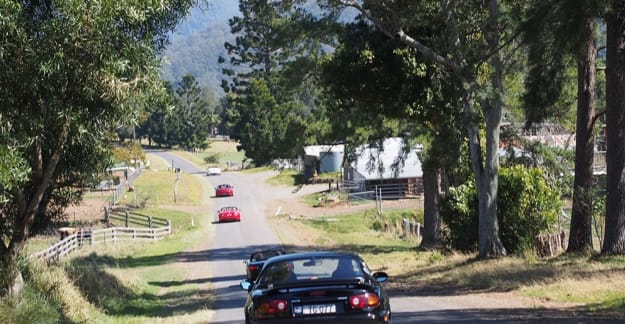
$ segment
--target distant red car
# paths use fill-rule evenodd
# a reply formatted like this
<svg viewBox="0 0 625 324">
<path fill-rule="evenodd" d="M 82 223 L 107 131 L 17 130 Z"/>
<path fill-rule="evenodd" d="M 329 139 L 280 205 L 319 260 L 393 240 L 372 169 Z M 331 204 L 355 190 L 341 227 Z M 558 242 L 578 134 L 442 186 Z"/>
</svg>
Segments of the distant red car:
<svg viewBox="0 0 625 324">
<path fill-rule="evenodd" d="M 234 194 L 234 188 L 232 185 L 228 184 L 220 184 L 222 185 L 218 185 L 215 189 L 215 196 L 218 197 L 222 197 L 233 196 Z"/>
<path fill-rule="evenodd" d="M 218 222 L 240 222 L 241 220 L 241 215 L 240 211 L 238 207 L 230 206 L 226 207 L 223 207 L 219 209 L 217 213 L 218 215 Z"/>
</svg>

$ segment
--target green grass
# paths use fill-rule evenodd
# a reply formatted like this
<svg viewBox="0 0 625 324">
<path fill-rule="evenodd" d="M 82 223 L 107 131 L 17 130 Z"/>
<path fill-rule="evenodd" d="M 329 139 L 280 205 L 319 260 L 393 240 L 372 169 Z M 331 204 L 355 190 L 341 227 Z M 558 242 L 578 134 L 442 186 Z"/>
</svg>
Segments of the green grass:
<svg viewBox="0 0 625 324">
<path fill-rule="evenodd" d="M 258 167 L 247 168 L 242 171 L 242 172 L 252 174 L 264 172 L 273 170 L 274 169 L 268 166 L 260 166 Z"/>
<path fill-rule="evenodd" d="M 185 281 L 186 268 L 174 265 L 174 262 L 179 253 L 191 247 L 200 239 L 208 235 L 210 218 L 205 215 L 196 215 L 173 210 L 147 210 L 140 211 L 146 214 L 155 214 L 171 220 L 174 234 L 157 243 L 129 244 L 122 246 L 113 245 L 98 247 L 96 251 L 85 251 L 83 256 L 73 258 L 69 267 L 70 278 L 76 281 L 87 296 L 96 296 L 88 301 L 102 309 L 108 314 L 105 321 L 112 323 L 148 323 L 160 317 L 169 321 L 177 321 L 178 317 L 200 312 L 205 315 L 210 306 L 211 298 L 199 298 L 197 284 Z"/>
<path fill-rule="evenodd" d="M 272 185 L 280 185 L 287 186 L 298 185 L 303 184 L 303 175 L 299 172 L 295 170 L 283 170 L 276 175 L 267 179 L 266 182 Z"/>
<path fill-rule="evenodd" d="M 324 195 L 326 195 L 326 192 L 318 192 L 302 197 L 301 200 L 305 203 L 310 206 L 317 206 L 319 203 L 322 198 L 323 200 Z"/>
<path fill-rule="evenodd" d="M 278 175 L 277 175 L 268 179 L 267 182 L 272 185 L 286 185 L 293 186 L 302 185 L 306 183 L 303 173 L 299 171 L 291 169 L 281 171 Z M 332 180 L 332 181 L 336 181 L 340 174 L 339 172 L 334 172 L 330 173 L 323 173 L 318 176 L 318 181 L 324 182 Z"/>
<path fill-rule="evenodd" d="M 323 235 L 319 238 L 325 242 L 332 242 L 333 245 L 343 247 L 350 247 L 348 249 L 361 254 L 378 253 L 392 251 L 407 251 L 413 249 L 415 242 L 408 240 L 403 240 L 394 235 L 378 231 L 374 229 L 374 223 L 379 220 L 374 211 L 370 211 L 363 213 L 357 213 L 313 219 L 301 220 L 304 224 L 323 232 Z"/>
<path fill-rule="evenodd" d="M 203 158 L 214 155 L 218 155 L 219 161 L 216 166 L 228 171 L 230 165 L 240 166 L 245 157 L 244 151 L 237 151 L 236 147 L 237 143 L 233 141 L 229 142 L 223 141 L 213 141 L 208 149 L 201 151 L 192 152 L 182 151 L 174 151 L 174 153 L 185 158 L 186 159 L 201 167 L 208 167 L 209 165 Z M 247 160 L 245 164 L 250 164 Z"/>
<path fill-rule="evenodd" d="M 405 219 L 406 219 L 412 222 L 417 222 L 423 224 L 424 219 L 423 218 L 423 210 L 409 209 L 385 209 L 381 218 L 390 224 L 394 224 L 401 223 Z"/>
<path fill-rule="evenodd" d="M 199 205 L 201 202 L 201 195 L 202 191 L 200 182 L 194 179 L 194 175 L 186 173 L 175 173 L 168 170 L 163 160 L 151 155 L 150 159 L 154 165 L 147 169 L 145 169 L 140 177 L 134 181 L 134 192 L 125 192 L 120 202 L 125 205 L 128 204 L 136 206 L 182 205 Z"/>
</svg>

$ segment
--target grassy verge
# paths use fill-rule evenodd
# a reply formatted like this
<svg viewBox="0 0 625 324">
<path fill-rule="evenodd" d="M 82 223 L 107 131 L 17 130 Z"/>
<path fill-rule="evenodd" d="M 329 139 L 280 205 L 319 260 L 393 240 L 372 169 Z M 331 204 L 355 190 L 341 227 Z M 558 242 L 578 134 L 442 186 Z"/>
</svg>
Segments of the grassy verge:
<svg viewBox="0 0 625 324">
<path fill-rule="evenodd" d="M 197 181 L 194 175 L 186 173 L 175 173 L 170 171 L 168 162 L 155 156 L 150 156 L 151 167 L 144 170 L 141 176 L 133 183 L 135 191 L 126 193 L 122 199 L 122 204 L 128 204 L 144 206 L 179 205 L 199 205 L 203 201 L 201 197 L 203 193 L 201 186 L 201 182 Z"/>
<path fill-rule="evenodd" d="M 393 290 L 442 292 L 455 294 L 501 292 L 510 292 L 532 300 L 538 305 L 548 302 L 564 307 L 575 307 L 593 311 L 625 312 L 625 257 L 602 257 L 583 255 L 565 255 L 554 258 L 518 257 L 514 256 L 478 261 L 475 254 L 444 253 L 419 249 L 417 241 L 402 238 L 397 235 L 381 232 L 378 224 L 382 222 L 393 222 L 403 218 L 409 218 L 419 221 L 423 214 L 404 210 L 387 211 L 384 218 L 379 218 L 373 210 L 346 215 L 313 219 L 296 219 L 283 215 L 272 217 L 269 221 L 285 246 L 290 249 L 317 249 L 351 251 L 360 254 L 372 269 L 388 271 L 392 279 L 388 286 Z"/>
<path fill-rule="evenodd" d="M 268 179 L 267 182 L 273 185 L 302 185 L 306 183 L 306 180 L 302 172 L 296 170 L 288 169 L 282 171 L 277 175 Z M 321 182 L 336 181 L 339 176 L 339 172 L 335 172 L 331 173 L 323 173 L 318 176 L 316 181 Z"/>
<path fill-rule="evenodd" d="M 299 185 L 304 183 L 304 179 L 302 173 L 298 171 L 294 170 L 283 170 L 276 175 L 267 179 L 266 182 L 272 185 L 286 185 L 290 186 L 295 185 Z"/>
<path fill-rule="evenodd" d="M 83 251 L 80 256 L 73 257 L 66 267 L 68 275 L 87 296 L 89 303 L 102 310 L 101 320 L 108 323 L 137 323 L 170 322 L 191 323 L 200 322 L 209 317 L 211 297 L 200 294 L 197 283 L 185 281 L 186 268 L 176 263 L 179 253 L 191 247 L 201 238 L 206 236 L 209 229 L 209 216 L 164 209 L 155 210 L 147 209 L 141 213 L 152 214 L 158 211 L 161 217 L 171 219 L 174 234 L 159 243 L 132 244 L 123 246 L 117 245 L 98 247 L 97 251 Z"/>
<path fill-rule="evenodd" d="M 180 253 L 194 246 L 202 239 L 213 234 L 212 218 L 208 207 L 203 205 L 212 191 L 210 185 L 196 176 L 182 174 L 179 184 L 179 192 L 186 193 L 175 200 L 172 189 L 176 175 L 168 172 L 166 164 L 152 157 L 152 167 L 134 182 L 135 191 L 126 195 L 121 202 L 136 203 L 142 196 L 143 206 L 136 212 L 172 220 L 173 234 L 161 241 L 145 243 L 133 242 L 122 242 L 115 244 L 84 247 L 59 263 L 47 266 L 35 262 L 25 263 L 25 288 L 19 297 L 11 298 L 7 297 L 0 300 L 0 323 L 81 323 L 85 322 L 108 323 L 194 323 L 205 322 L 210 316 L 211 296 L 205 293 L 205 289 L 200 290 L 198 282 L 185 280 L 189 267 L 176 261 Z"/>
</svg>

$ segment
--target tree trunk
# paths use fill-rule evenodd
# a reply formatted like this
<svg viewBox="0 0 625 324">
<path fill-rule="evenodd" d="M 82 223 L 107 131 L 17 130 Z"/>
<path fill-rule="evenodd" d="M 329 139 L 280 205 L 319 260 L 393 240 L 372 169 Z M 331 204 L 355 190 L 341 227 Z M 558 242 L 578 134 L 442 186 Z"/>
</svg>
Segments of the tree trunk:
<svg viewBox="0 0 625 324">
<path fill-rule="evenodd" d="M 423 237 L 420 246 L 423 248 L 435 247 L 440 245 L 441 235 L 441 221 L 439 211 L 438 213 L 439 196 L 441 192 L 441 174 L 439 169 L 428 167 L 424 167 L 423 172 L 424 198 L 424 226 L 422 236 Z"/>
<path fill-rule="evenodd" d="M 606 59 L 606 114 L 607 120 L 606 124 L 607 144 L 607 196 L 606 205 L 605 236 L 602 249 L 602 254 L 611 255 L 616 254 L 621 255 L 625 254 L 625 144 L 625 90 L 625 33 L 625 0 L 615 0 L 613 10 L 606 17 L 607 34 L 606 43 L 607 50 Z"/>
<path fill-rule="evenodd" d="M 17 207 L 14 224 L 15 228 L 7 245 L 0 240 L 0 260 L 8 263 L 4 266 L 14 270 L 14 262 L 17 256 L 22 253 L 39 207 L 47 189 L 53 181 L 53 177 L 60 161 L 64 150 L 64 143 L 66 142 L 69 132 L 70 120 L 66 119 L 63 125 L 57 146 L 53 148 L 53 152 L 49 159 L 44 161 L 40 143 L 36 142 L 33 145 L 33 172 L 36 176 L 33 185 L 24 190 L 29 192 L 13 192 Z M 6 288 L 12 293 L 17 294 L 22 286 L 19 281 L 22 279 L 21 273 L 15 270 L 13 274 L 9 275 L 13 277 Z"/>
<path fill-rule="evenodd" d="M 499 163 L 498 156 L 500 127 L 503 107 L 503 64 L 498 50 L 495 50 L 490 59 L 492 69 L 490 77 L 492 86 L 492 94 L 485 106 L 486 132 L 486 154 L 484 160 L 484 167 L 480 169 L 474 168 L 477 183 L 479 211 L 479 237 L 478 250 L 480 258 L 501 256 L 507 254 L 499 236 L 499 228 L 497 216 L 498 170 Z M 486 34 L 489 47 L 495 49 L 499 47 L 499 5 L 497 0 L 489 0 L 490 25 Z M 479 145 L 477 134 L 478 130 L 474 128 L 472 145 Z M 473 164 L 481 163 L 481 155 L 471 158 L 476 160 Z"/>
<path fill-rule="evenodd" d="M 578 58 L 577 120 L 576 129 L 575 168 L 574 183 L 573 204 L 568 247 L 566 252 L 577 252 L 592 251 L 593 246 L 592 239 L 592 197 L 594 146 L 593 122 L 595 114 L 595 77 L 596 71 L 595 66 L 596 50 L 593 37 L 593 21 L 589 20 L 585 23 L 588 27 L 588 35 L 585 46 L 580 52 Z"/>
<path fill-rule="evenodd" d="M 474 171 L 476 178 L 476 182 L 478 194 L 479 230 L 479 235 L 478 250 L 480 258 L 494 257 L 506 255 L 506 251 L 499 237 L 499 229 L 497 217 L 498 166 L 497 146 L 499 134 L 499 124 L 494 122 L 497 120 L 496 108 L 492 107 L 487 113 L 486 139 L 487 153 L 485 158 L 487 163 L 482 170 Z M 482 158 L 479 156 L 471 159 Z"/>
</svg>

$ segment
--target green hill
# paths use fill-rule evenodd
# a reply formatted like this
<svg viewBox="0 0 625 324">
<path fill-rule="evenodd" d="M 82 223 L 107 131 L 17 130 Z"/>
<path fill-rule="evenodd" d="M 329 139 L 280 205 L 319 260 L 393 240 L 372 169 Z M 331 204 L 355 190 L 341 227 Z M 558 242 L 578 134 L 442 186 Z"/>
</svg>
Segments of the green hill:
<svg viewBox="0 0 625 324">
<path fill-rule="evenodd" d="M 223 92 L 220 86 L 222 76 L 221 71 L 222 67 L 217 61 L 219 56 L 225 56 L 224 42 L 228 41 L 232 42 L 235 38 L 230 32 L 228 20 L 239 13 L 238 6 L 238 1 L 228 0 L 211 0 L 208 5 L 193 8 L 189 16 L 177 26 L 175 31 L 170 36 L 170 43 L 162 54 L 162 75 L 164 79 L 174 82 L 180 79 L 184 74 L 191 74 L 195 76 L 201 86 L 212 89 L 216 97 L 222 96 Z"/>
</svg>

